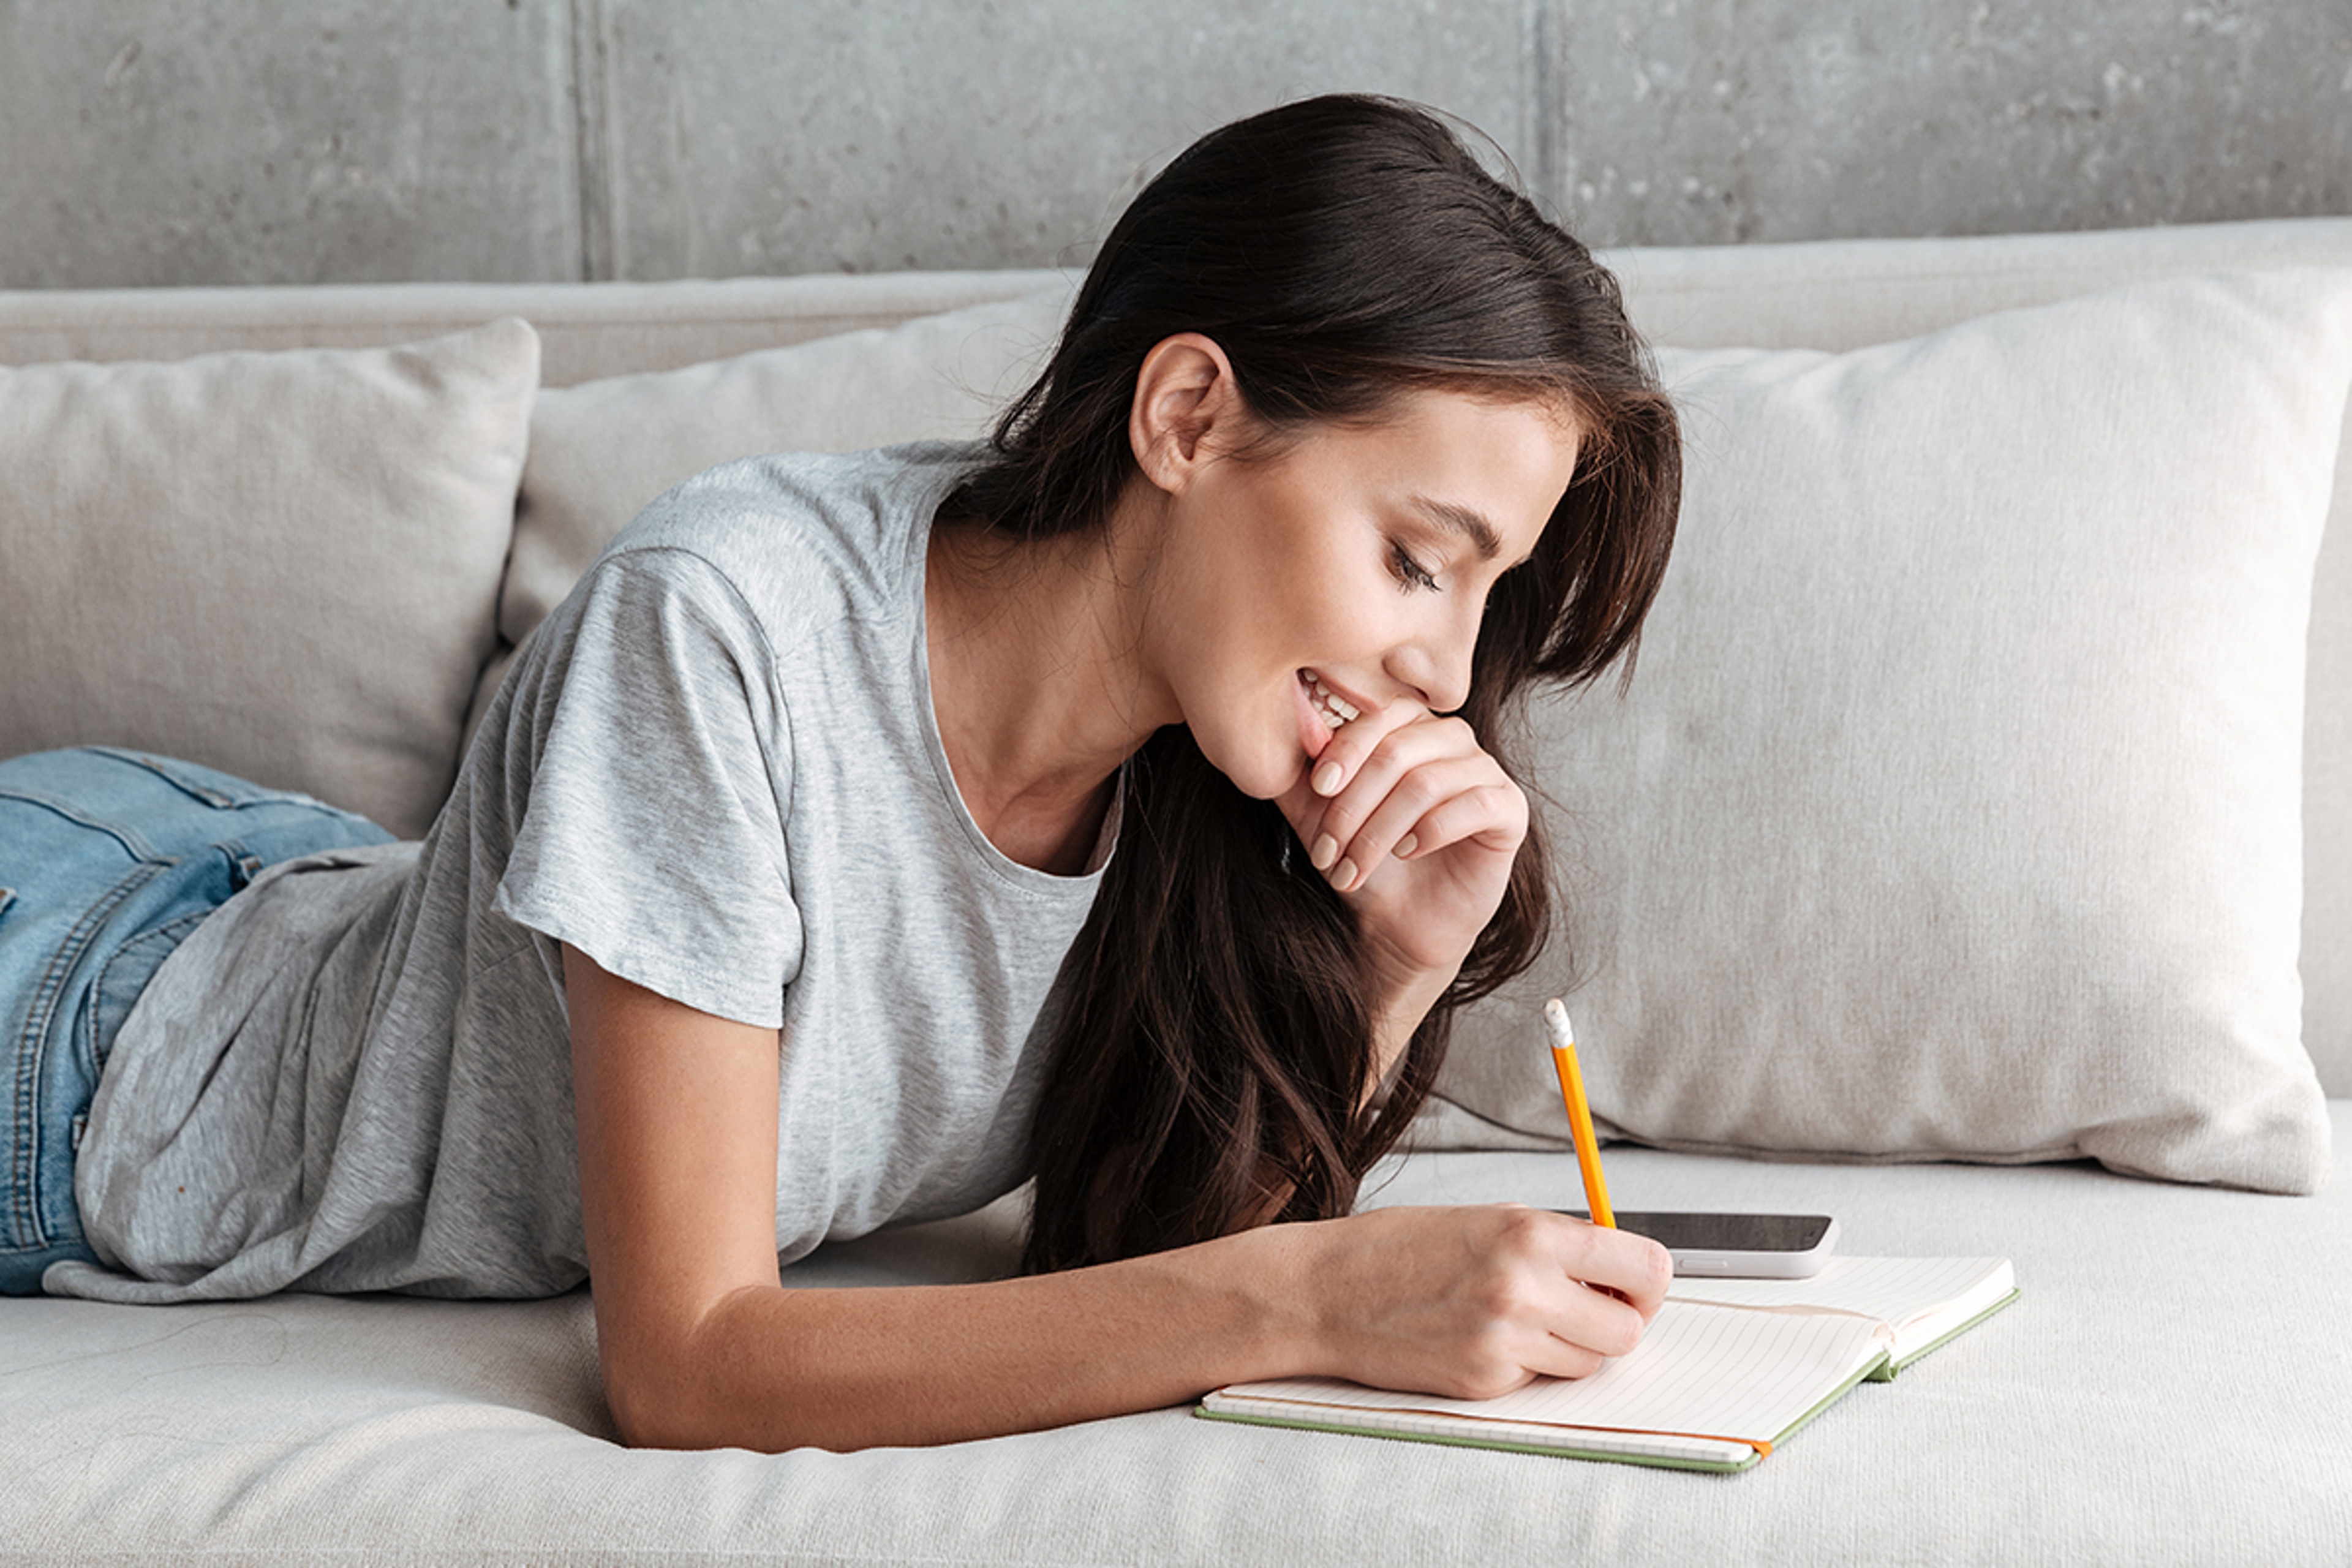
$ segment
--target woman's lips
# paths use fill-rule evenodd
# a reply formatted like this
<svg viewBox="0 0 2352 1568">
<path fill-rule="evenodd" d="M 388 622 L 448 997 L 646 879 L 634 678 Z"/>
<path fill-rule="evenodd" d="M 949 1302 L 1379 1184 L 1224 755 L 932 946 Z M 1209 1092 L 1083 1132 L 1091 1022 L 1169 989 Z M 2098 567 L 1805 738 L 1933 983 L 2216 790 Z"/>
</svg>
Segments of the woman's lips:
<svg viewBox="0 0 2352 1568">
<path fill-rule="evenodd" d="M 1360 710 L 1330 689 L 1314 669 L 1299 669 L 1294 684 L 1301 744 L 1310 759 L 1318 756 L 1334 731 L 1360 715 Z"/>
<path fill-rule="evenodd" d="M 1313 707 L 1328 728 L 1335 730 L 1342 724 L 1360 717 L 1360 710 L 1328 686 L 1318 673 L 1311 669 L 1301 669 L 1298 677 L 1301 686 L 1308 690 Z"/>
<path fill-rule="evenodd" d="M 1298 740 L 1307 758 L 1311 761 L 1318 756 L 1329 741 L 1332 733 L 1317 709 L 1311 689 L 1303 679 L 1295 679 L 1293 686 L 1295 717 Z"/>
</svg>

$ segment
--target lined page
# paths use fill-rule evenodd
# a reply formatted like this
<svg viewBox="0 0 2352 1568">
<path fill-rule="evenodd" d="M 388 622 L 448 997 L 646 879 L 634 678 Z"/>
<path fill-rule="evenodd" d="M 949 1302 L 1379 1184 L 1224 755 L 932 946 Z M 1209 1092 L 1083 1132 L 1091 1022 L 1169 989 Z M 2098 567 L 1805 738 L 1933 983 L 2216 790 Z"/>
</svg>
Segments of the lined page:
<svg viewBox="0 0 2352 1568">
<path fill-rule="evenodd" d="M 1541 1379 L 1495 1400 L 1469 1401 L 1370 1389 L 1338 1380 L 1299 1379 L 1238 1384 L 1221 1392 L 1220 1408 L 1260 1402 L 1421 1413 L 1469 1422 L 1496 1421 L 1548 1426 L 1623 1428 L 1769 1442 L 1875 1358 L 1885 1347 L 1876 1322 L 1847 1315 L 1762 1313 L 1669 1300 L 1633 1352 L 1582 1380 Z M 1282 1411 L 1301 1419 L 1321 1418 L 1312 1410 Z"/>
<path fill-rule="evenodd" d="M 1668 1292 L 1671 1300 L 1782 1311 L 1851 1312 L 1892 1326 L 1898 1358 L 1915 1342 L 1934 1339 L 1942 1329 L 1967 1321 L 2013 1289 L 2013 1272 L 2008 1260 L 1997 1258 L 1832 1258 L 1818 1275 L 1802 1280 L 1675 1279 Z"/>
</svg>

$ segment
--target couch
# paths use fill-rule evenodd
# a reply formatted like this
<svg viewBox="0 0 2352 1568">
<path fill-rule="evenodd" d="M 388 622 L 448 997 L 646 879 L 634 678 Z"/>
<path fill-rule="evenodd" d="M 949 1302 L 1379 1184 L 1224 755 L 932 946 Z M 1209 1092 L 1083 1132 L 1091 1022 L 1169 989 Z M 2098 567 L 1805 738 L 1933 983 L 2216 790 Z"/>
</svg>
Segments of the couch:
<svg viewBox="0 0 2352 1568">
<path fill-rule="evenodd" d="M 1685 405 L 1693 464 L 1682 543 L 1632 680 L 1538 707 L 1528 743 L 1570 911 L 1538 970 L 1465 1020 L 1437 1101 L 1363 1201 L 1581 1203 L 1532 1005 L 1564 992 L 1577 1017 L 1618 1206 L 1829 1211 L 1849 1253 L 2011 1258 L 2021 1300 L 1885 1385 L 1857 1388 L 1750 1472 L 1719 1477 L 1199 1421 L 1183 1408 L 932 1450 L 669 1453 L 621 1447 L 600 1394 L 588 1295 L 515 1303 L 301 1297 L 166 1309 L 0 1299 L 0 1561 L 33 1563 L 2339 1563 L 2352 1557 L 2352 547 L 2323 525 L 2352 523 L 2352 319 L 2340 270 L 2352 268 L 2352 218 L 2132 232 L 1622 251 L 1609 257 Z M 419 835 L 507 658 L 609 532 L 664 485 L 726 456 L 976 433 L 1050 334 L 1069 276 L 1013 272 L 572 286 L 402 285 L 0 295 L 1 752 L 95 741 L 176 753 L 321 795 Z M 793 1285 L 986 1279 L 1013 1266 L 1019 1194 L 972 1215 L 832 1244 L 786 1271 Z"/>
</svg>

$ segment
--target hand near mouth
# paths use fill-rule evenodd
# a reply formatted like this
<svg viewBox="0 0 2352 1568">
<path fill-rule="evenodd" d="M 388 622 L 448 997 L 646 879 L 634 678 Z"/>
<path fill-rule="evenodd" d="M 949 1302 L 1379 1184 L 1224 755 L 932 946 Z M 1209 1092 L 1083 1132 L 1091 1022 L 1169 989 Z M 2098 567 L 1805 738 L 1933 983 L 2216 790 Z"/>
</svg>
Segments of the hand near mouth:
<svg viewBox="0 0 2352 1568">
<path fill-rule="evenodd" d="M 1391 987 L 1442 992 L 1499 905 L 1528 821 L 1528 799 L 1461 719 L 1432 714 L 1411 703 L 1392 703 L 1342 724 L 1277 801 L 1315 868 L 1351 905 L 1370 956 Z"/>
</svg>

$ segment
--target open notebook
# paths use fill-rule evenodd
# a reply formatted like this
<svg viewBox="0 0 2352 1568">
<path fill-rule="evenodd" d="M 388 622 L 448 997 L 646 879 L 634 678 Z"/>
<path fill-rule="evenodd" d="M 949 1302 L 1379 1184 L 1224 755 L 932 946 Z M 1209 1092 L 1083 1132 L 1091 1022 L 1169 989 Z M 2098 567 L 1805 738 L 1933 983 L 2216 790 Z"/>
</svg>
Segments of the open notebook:
<svg viewBox="0 0 2352 1568">
<path fill-rule="evenodd" d="M 2016 1299 L 2013 1270 L 2008 1259 L 1844 1258 L 1833 1258 L 1813 1279 L 1798 1280 L 1677 1280 L 1637 1349 L 1583 1380 L 1541 1379 L 1496 1400 L 1470 1401 L 1377 1390 L 1334 1379 L 1291 1379 L 1230 1385 L 1207 1395 L 1197 1414 L 1214 1418 L 1726 1472 L 1749 1468 L 1859 1381 L 1891 1381 L 1897 1371 Z"/>
</svg>

